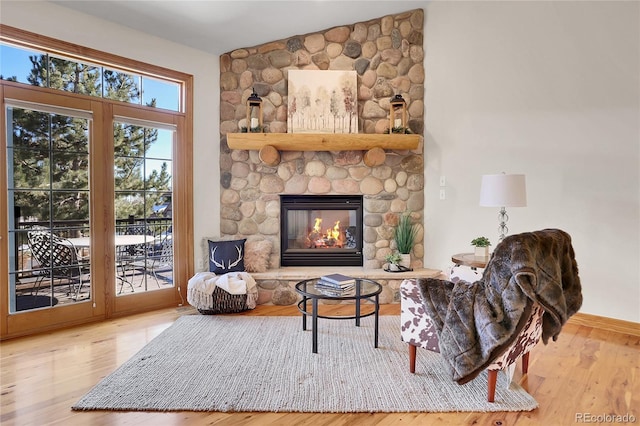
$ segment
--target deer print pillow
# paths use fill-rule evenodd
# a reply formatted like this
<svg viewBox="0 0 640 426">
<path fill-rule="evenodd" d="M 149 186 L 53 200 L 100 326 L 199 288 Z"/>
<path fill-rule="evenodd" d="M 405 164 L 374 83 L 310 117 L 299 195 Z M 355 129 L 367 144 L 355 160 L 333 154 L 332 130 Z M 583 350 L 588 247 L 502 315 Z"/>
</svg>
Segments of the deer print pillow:
<svg viewBox="0 0 640 426">
<path fill-rule="evenodd" d="M 242 240 L 220 241 L 208 241 L 209 249 L 209 271 L 219 275 L 225 274 L 231 272 L 240 272 L 245 271 L 244 258 L 244 246 L 246 239 L 240 239 Z"/>
</svg>

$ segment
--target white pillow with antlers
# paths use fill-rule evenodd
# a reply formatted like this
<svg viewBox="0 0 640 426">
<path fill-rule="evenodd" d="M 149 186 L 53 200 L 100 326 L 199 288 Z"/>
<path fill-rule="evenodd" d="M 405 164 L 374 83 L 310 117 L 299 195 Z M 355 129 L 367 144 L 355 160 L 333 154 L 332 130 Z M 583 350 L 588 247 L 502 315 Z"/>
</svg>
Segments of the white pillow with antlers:
<svg viewBox="0 0 640 426">
<path fill-rule="evenodd" d="M 219 275 L 225 274 L 231 272 L 241 272 L 245 271 L 244 259 L 245 245 L 246 239 L 240 239 L 242 240 L 218 241 L 208 240 L 209 266 L 209 271 Z"/>
</svg>

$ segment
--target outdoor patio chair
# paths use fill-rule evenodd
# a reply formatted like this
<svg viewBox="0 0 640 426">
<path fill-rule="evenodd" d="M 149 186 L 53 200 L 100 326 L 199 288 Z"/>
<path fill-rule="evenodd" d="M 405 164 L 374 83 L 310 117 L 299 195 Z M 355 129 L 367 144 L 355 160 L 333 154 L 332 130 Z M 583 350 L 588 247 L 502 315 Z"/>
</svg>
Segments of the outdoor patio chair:
<svg viewBox="0 0 640 426">
<path fill-rule="evenodd" d="M 132 265 L 137 269 L 141 269 L 146 273 L 151 273 L 155 280 L 159 289 L 160 285 L 158 274 L 159 271 L 173 268 L 173 247 L 172 236 L 169 234 L 162 239 L 159 251 L 156 247 L 156 252 L 146 257 L 145 259 L 133 262 Z"/>
<path fill-rule="evenodd" d="M 146 257 L 152 254 L 150 245 L 145 243 L 144 244 L 126 245 L 116 246 L 117 254 L 117 268 L 119 272 L 116 277 L 120 284 L 119 294 L 123 292 L 125 283 L 131 288 L 131 292 L 135 291 L 132 283 L 138 263 L 145 262 Z M 149 227 L 143 224 L 127 225 L 123 235 L 133 235 L 148 236 L 148 241 L 153 241 L 153 234 Z M 131 278 L 128 277 L 128 272 L 131 272 Z"/>
<path fill-rule="evenodd" d="M 36 229 L 28 232 L 28 241 L 33 257 L 37 260 L 40 265 L 40 270 L 33 288 L 37 294 L 44 279 L 48 276 L 54 279 L 65 279 L 69 287 L 68 295 L 71 296 L 74 301 L 78 300 L 79 295 L 84 285 L 88 280 L 89 275 L 87 271 L 88 265 L 81 261 L 77 250 L 71 241 L 60 237 L 47 230 Z"/>
<path fill-rule="evenodd" d="M 51 248 L 50 235 L 49 231 L 35 229 L 27 232 L 27 239 L 32 258 L 35 259 L 39 266 L 33 273 L 36 278 L 32 290 L 32 294 L 35 289 L 35 295 L 37 295 L 41 284 L 45 277 L 46 272 L 46 268 L 50 267 L 51 263 Z"/>
</svg>

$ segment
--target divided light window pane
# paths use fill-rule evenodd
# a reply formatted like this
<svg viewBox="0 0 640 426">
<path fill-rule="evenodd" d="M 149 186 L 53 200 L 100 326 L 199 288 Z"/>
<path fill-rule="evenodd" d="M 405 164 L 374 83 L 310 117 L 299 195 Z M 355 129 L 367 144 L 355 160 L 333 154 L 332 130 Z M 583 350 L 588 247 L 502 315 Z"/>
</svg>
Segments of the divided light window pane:
<svg viewBox="0 0 640 426">
<path fill-rule="evenodd" d="M 173 132 L 165 129 L 153 129 L 156 133 L 152 135 L 153 139 L 153 142 L 149 144 L 146 153 L 146 157 L 149 159 L 168 160 L 172 160 Z"/>
<path fill-rule="evenodd" d="M 50 71 L 49 80 L 49 87 L 55 89 L 97 97 L 101 97 L 101 67 L 95 66 L 57 57 L 50 56 L 49 61 L 49 67 Z"/>
<path fill-rule="evenodd" d="M 74 117 L 64 116 L 57 114 L 51 114 L 52 129 L 55 133 L 56 138 L 51 141 L 52 149 L 57 151 L 61 151 L 67 153 L 78 153 L 87 154 L 89 150 L 89 139 L 87 123 L 85 119 Z"/>
<path fill-rule="evenodd" d="M 8 44 L 0 43 L 0 79 L 44 87 L 46 86 L 46 82 L 38 81 L 34 85 L 29 79 L 32 70 L 35 64 L 46 63 L 47 54 L 40 54 L 36 51 L 20 48 Z M 32 64 L 32 57 L 34 62 Z"/>
<path fill-rule="evenodd" d="M 149 191 L 172 190 L 172 179 L 171 172 L 172 164 L 170 160 L 151 160 L 147 159 L 145 162 L 146 183 L 145 188 Z M 162 182 L 162 186 L 158 186 L 158 182 Z"/>
<path fill-rule="evenodd" d="M 180 109 L 179 101 L 180 97 L 180 85 L 176 83 L 163 81 L 143 76 L 142 79 L 142 86 L 143 90 L 142 95 L 142 105 L 152 106 L 157 108 L 161 108 L 173 111 L 179 111 Z"/>
<path fill-rule="evenodd" d="M 141 76 L 133 75 L 118 71 L 105 68 L 103 72 L 104 89 L 103 96 L 105 98 L 136 104 L 140 104 L 141 82 Z"/>
</svg>

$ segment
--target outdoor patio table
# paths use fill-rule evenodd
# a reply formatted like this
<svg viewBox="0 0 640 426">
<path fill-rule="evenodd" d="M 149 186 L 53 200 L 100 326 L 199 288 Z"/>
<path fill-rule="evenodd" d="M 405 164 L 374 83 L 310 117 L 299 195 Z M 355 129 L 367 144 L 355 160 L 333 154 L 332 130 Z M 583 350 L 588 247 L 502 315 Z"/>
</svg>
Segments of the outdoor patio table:
<svg viewBox="0 0 640 426">
<path fill-rule="evenodd" d="M 139 235 L 117 234 L 114 240 L 116 248 L 121 248 L 131 246 L 141 245 L 153 243 L 154 239 L 147 235 Z M 76 238 L 69 238 L 67 241 L 71 242 L 76 249 L 90 248 L 90 237 L 78 237 Z M 122 292 L 122 288 L 125 282 L 131 287 L 132 291 L 134 290 L 132 282 L 127 279 L 125 268 L 127 264 L 124 262 L 117 262 L 122 271 L 122 275 L 117 275 L 117 277 L 122 283 L 120 292 Z"/>
</svg>

